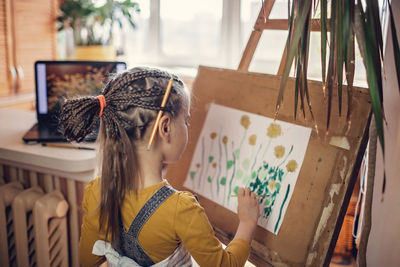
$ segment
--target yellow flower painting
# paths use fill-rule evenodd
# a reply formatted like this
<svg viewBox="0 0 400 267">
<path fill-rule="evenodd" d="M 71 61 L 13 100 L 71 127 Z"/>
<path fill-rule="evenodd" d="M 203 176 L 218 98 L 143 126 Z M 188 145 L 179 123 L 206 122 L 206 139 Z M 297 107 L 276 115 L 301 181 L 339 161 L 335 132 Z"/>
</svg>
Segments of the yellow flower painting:
<svg viewBox="0 0 400 267">
<path fill-rule="evenodd" d="M 297 170 L 298 164 L 296 161 L 297 160 L 291 160 L 287 163 L 286 168 L 288 172 L 295 172 L 296 168 Z"/>
<path fill-rule="evenodd" d="M 212 139 L 215 139 L 217 135 L 215 132 L 212 132 L 210 135 L 211 140 Z"/>
<path fill-rule="evenodd" d="M 222 143 L 225 144 L 229 143 L 228 142 L 228 137 L 226 136 L 225 135 L 222 139 Z"/>
<path fill-rule="evenodd" d="M 255 145 L 257 140 L 257 136 L 254 134 L 250 136 L 249 139 L 249 144 L 253 146 Z"/>
<path fill-rule="evenodd" d="M 241 117 L 240 124 L 247 130 L 250 125 L 250 119 L 248 115 L 244 115 Z"/>
<path fill-rule="evenodd" d="M 267 131 L 267 136 L 269 136 L 271 138 L 277 138 L 277 137 L 282 135 L 282 133 L 281 126 L 279 124 L 275 123 L 271 123 L 268 128 Z"/>
<path fill-rule="evenodd" d="M 282 158 L 284 156 L 285 152 L 285 147 L 281 145 L 279 145 L 275 147 L 274 150 L 274 154 L 276 158 Z"/>
<path fill-rule="evenodd" d="M 275 188 L 276 182 L 277 181 L 271 180 L 268 182 L 268 187 L 269 187 L 271 192 L 273 192 Z"/>
</svg>

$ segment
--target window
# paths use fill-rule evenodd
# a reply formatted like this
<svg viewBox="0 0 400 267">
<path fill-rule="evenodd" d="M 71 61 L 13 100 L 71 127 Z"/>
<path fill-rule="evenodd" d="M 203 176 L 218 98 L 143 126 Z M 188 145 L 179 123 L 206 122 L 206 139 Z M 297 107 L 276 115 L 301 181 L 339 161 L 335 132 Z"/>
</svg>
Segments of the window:
<svg viewBox="0 0 400 267">
<path fill-rule="evenodd" d="M 204 65 L 236 69 L 248 40 L 262 5 L 262 0 L 205 0 L 201 1 L 193 0 L 138 0 L 142 11 L 137 17 L 137 29 L 133 30 L 129 27 L 125 27 L 119 39 L 124 52 L 122 59 L 127 61 L 130 66 L 141 65 L 154 65 L 164 67 L 183 67 L 196 69 L 199 64 Z M 288 31 L 276 30 L 264 30 L 249 68 L 250 71 L 273 74 L 277 73 L 285 46 Z M 311 32 L 311 38 L 309 64 L 309 79 L 321 80 L 320 37 L 320 32 Z M 287 0 L 276 0 L 270 15 L 270 19 L 287 19 Z M 356 63 L 355 84 L 365 86 L 365 72 L 360 54 L 357 48 L 356 53 Z"/>
</svg>

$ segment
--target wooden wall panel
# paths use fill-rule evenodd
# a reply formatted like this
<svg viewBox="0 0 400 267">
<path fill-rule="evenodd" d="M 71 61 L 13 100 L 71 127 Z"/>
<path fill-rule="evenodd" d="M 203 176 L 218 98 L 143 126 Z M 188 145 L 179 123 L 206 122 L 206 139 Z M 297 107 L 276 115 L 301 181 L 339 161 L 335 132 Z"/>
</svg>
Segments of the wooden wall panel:
<svg viewBox="0 0 400 267">
<path fill-rule="evenodd" d="M 56 2 L 53 0 L 18 0 L 13 2 L 14 35 L 15 39 L 14 54 L 16 61 L 16 66 L 22 67 L 24 79 L 20 85 L 19 92 L 33 92 L 35 87 L 34 66 L 34 62 L 37 60 L 50 60 L 56 58 L 56 43 L 55 39 L 56 33 L 55 18 Z"/>
<path fill-rule="evenodd" d="M 58 0 L 0 0 L 0 97 L 15 93 L 26 92 L 34 92 L 35 85 L 34 82 L 34 62 L 37 60 L 46 60 L 56 59 L 56 46 L 57 44 L 56 25 L 55 21 L 58 7 Z"/>
<path fill-rule="evenodd" d="M 7 41 L 7 28 L 6 5 L 6 0 L 0 0 L 0 96 L 2 96 L 8 94 L 9 92 L 8 87 L 9 89 L 9 84 L 7 75 L 8 75 L 8 65 L 7 46 L 8 46 Z"/>
</svg>

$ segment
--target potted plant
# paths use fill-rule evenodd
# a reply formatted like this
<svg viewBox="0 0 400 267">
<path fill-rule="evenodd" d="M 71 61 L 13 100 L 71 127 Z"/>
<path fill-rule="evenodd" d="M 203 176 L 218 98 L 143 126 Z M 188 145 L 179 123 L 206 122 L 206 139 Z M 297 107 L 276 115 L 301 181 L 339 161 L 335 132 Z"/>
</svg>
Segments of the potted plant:
<svg viewBox="0 0 400 267">
<path fill-rule="evenodd" d="M 115 59 L 116 53 L 113 44 L 113 33 L 116 23 L 121 29 L 125 21 L 128 22 L 131 27 L 135 28 L 134 14 L 140 12 L 138 3 L 131 0 L 106 0 L 102 1 L 90 0 L 64 0 L 60 6 L 60 14 L 57 19 L 59 31 L 64 30 L 72 32 L 74 47 L 75 45 L 75 59 L 84 59 L 89 60 L 94 59 L 111 60 Z"/>
</svg>

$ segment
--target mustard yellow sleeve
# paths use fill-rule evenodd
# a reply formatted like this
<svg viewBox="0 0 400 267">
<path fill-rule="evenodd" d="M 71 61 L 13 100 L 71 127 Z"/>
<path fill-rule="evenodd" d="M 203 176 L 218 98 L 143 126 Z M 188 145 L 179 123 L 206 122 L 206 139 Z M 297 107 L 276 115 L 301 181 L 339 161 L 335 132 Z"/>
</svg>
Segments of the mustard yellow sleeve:
<svg viewBox="0 0 400 267">
<path fill-rule="evenodd" d="M 200 266 L 244 266 L 250 254 L 250 246 L 247 241 L 240 239 L 233 239 L 224 250 L 220 241 L 215 236 L 211 225 L 203 209 L 192 194 L 185 192 L 181 192 L 178 199 L 175 217 L 175 230 L 179 239 L 180 239 L 185 247 Z"/>
<path fill-rule="evenodd" d="M 89 266 L 99 266 L 106 260 L 105 257 L 97 256 L 92 253 L 93 246 L 96 240 L 104 240 L 104 234 L 100 233 L 99 228 L 99 212 L 98 210 L 99 200 L 96 188 L 96 180 L 92 180 L 87 186 L 85 190 L 83 199 L 82 204 L 83 212 L 84 212 L 82 225 L 81 228 L 81 235 L 79 243 L 79 261 L 82 267 Z"/>
</svg>

